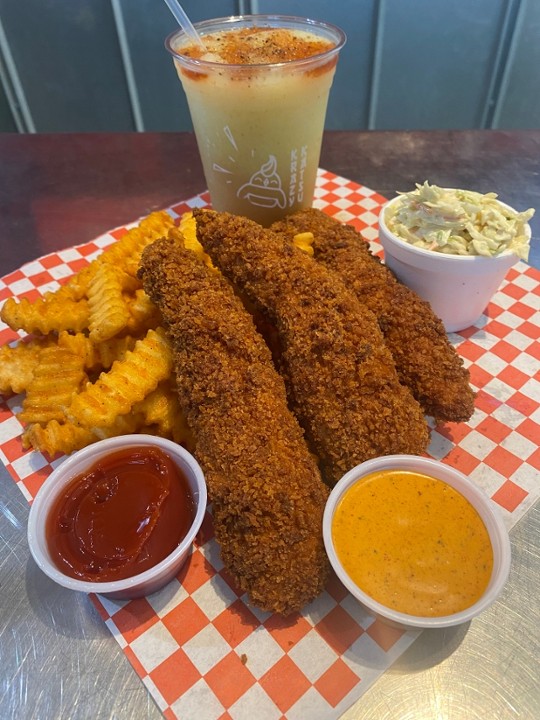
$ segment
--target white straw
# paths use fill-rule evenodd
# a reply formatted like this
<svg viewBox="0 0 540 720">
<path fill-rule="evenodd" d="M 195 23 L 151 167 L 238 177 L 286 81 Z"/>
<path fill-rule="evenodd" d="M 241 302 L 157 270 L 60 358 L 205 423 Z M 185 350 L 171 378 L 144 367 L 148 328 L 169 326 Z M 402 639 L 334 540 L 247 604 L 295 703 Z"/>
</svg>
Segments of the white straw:
<svg viewBox="0 0 540 720">
<path fill-rule="evenodd" d="M 205 47 L 200 37 L 181 5 L 175 0 L 164 0 L 180 26 L 193 43 L 203 48 Z"/>
</svg>

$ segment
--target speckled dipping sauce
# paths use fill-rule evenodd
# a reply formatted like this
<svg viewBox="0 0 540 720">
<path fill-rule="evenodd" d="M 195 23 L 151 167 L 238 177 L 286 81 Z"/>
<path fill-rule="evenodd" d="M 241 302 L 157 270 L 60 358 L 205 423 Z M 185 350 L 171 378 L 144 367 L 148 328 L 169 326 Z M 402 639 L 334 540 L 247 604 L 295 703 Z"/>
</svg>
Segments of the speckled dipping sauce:
<svg viewBox="0 0 540 720">
<path fill-rule="evenodd" d="M 346 572 L 359 588 L 378 602 L 397 611 L 415 616 L 436 617 L 451 615 L 472 606 L 483 594 L 490 580 L 493 568 L 493 550 L 487 530 L 477 511 L 466 498 L 445 482 L 420 473 L 398 470 L 383 470 L 366 476 L 348 489 L 338 503 L 332 522 L 332 538 L 337 555 Z"/>
</svg>

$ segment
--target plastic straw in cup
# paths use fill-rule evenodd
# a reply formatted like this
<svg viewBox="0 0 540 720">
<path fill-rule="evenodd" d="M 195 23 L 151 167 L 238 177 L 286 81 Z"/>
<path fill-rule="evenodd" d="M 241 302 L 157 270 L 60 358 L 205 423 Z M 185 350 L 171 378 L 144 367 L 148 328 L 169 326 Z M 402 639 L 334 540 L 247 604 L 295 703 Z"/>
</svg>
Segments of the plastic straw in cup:
<svg viewBox="0 0 540 720">
<path fill-rule="evenodd" d="M 175 0 L 165 0 L 165 1 L 171 12 L 184 32 L 190 39 L 193 43 L 203 48 L 205 47 L 200 37 L 181 5 Z"/>
</svg>

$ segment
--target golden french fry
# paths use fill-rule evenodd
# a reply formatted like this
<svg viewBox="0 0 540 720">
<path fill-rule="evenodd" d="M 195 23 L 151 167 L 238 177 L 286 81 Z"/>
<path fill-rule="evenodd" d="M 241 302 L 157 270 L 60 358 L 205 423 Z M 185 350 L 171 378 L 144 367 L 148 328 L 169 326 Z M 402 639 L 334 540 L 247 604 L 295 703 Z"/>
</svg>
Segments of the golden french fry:
<svg viewBox="0 0 540 720">
<path fill-rule="evenodd" d="M 142 250 L 153 241 L 168 234 L 176 226 L 167 212 L 156 212 L 145 218 L 56 291 L 47 293 L 36 301 L 8 299 L 2 308 L 1 317 L 11 328 L 44 336 L 0 348 L 0 393 L 26 392 L 18 418 L 27 425 L 23 435 L 23 445 L 53 455 L 60 453 L 68 454 L 101 438 L 127 433 L 144 431 L 177 438 L 180 443 L 189 433 L 169 381 L 172 369 L 171 351 L 159 311 L 142 289 L 142 283 L 136 276 Z M 102 372 L 95 384 L 89 383 L 85 370 L 93 376 Z M 197 244 L 194 223 L 191 218 L 191 232 Z M 160 382 L 165 385 L 152 397 Z M 131 408 L 138 404 L 144 404 L 144 408 Z"/>
<path fill-rule="evenodd" d="M 124 288 L 131 292 L 138 286 L 134 282 L 141 254 L 144 247 L 160 237 L 166 236 L 170 228 L 174 226 L 174 221 L 165 211 L 153 213 L 142 220 L 138 226 L 131 229 L 119 240 L 108 248 L 87 266 L 73 276 L 57 291 L 47 293 L 32 304 L 24 298 L 19 302 L 11 298 L 5 302 L 0 314 L 0 318 L 15 331 L 21 329 L 29 333 L 39 332 L 45 334 L 53 331 L 70 330 L 78 333 L 88 327 L 89 311 L 85 297 L 96 273 L 102 264 L 109 264 L 123 269 L 125 275 L 133 276 L 131 281 L 123 280 Z"/>
<path fill-rule="evenodd" d="M 44 424 L 54 419 L 59 421 L 64 419 L 64 408 L 71 403 L 72 398 L 79 390 L 86 377 L 82 358 L 63 348 L 54 346 L 43 348 L 39 354 L 38 362 L 33 372 L 33 377 L 27 388 L 27 393 L 22 405 L 22 410 L 17 417 L 24 423 L 39 423 Z"/>
<path fill-rule="evenodd" d="M 94 260 L 89 265 L 74 276 L 67 282 L 65 287 L 71 291 L 74 298 L 81 298 L 86 294 L 90 283 L 100 264 L 109 263 L 122 268 L 125 273 L 135 278 L 142 251 L 144 247 L 159 238 L 167 235 L 169 228 L 173 226 L 174 222 L 170 215 L 164 211 L 152 212 L 148 217 L 142 219 L 138 226 L 131 228 L 118 240 L 106 249 Z"/>
<path fill-rule="evenodd" d="M 0 394 L 22 393 L 32 380 L 34 370 L 38 363 L 39 354 L 44 347 L 53 344 L 54 339 L 48 338 L 36 338 L 26 342 L 21 341 L 13 347 L 6 345 L 0 347 Z"/>
<path fill-rule="evenodd" d="M 126 325 L 126 331 L 133 335 L 141 334 L 150 329 L 156 329 L 162 322 L 161 314 L 156 306 L 150 299 L 142 288 L 136 291 L 134 297 L 129 299 L 127 303 L 129 318 Z"/>
<path fill-rule="evenodd" d="M 313 257 L 314 253 L 313 246 L 314 238 L 313 233 L 309 232 L 297 233 L 293 238 L 293 244 L 303 251 L 307 254 Z"/>
<path fill-rule="evenodd" d="M 130 317 L 129 311 L 122 294 L 122 285 L 118 270 L 111 264 L 102 263 L 98 268 L 88 287 L 88 303 L 90 311 L 89 326 L 91 340 L 96 343 L 111 339 L 125 327 Z"/>
<path fill-rule="evenodd" d="M 76 301 L 64 295 L 57 296 L 54 292 L 49 294 L 32 302 L 25 298 L 17 301 L 13 298 L 8 298 L 4 304 L 0 314 L 1 320 L 14 330 L 23 330 L 28 333 L 39 333 L 46 335 L 53 331 L 70 330 L 78 333 L 87 327 L 90 314 L 87 299 Z"/>
<path fill-rule="evenodd" d="M 132 228 L 114 244 L 109 247 L 95 261 L 109 263 L 122 268 L 130 275 L 136 276 L 142 252 L 147 245 L 162 237 L 166 237 L 170 228 L 174 226 L 174 222 L 170 215 L 164 211 L 158 211 L 151 214 L 140 222 L 138 226 Z"/>
<path fill-rule="evenodd" d="M 144 416 L 144 420 L 146 425 L 158 424 L 162 420 L 163 416 L 169 413 L 171 407 L 175 400 L 169 385 L 168 381 L 163 381 L 158 387 L 139 402 L 134 405 L 133 412 L 141 412 Z"/>
<path fill-rule="evenodd" d="M 58 346 L 69 350 L 73 353 L 82 357 L 85 368 L 89 370 L 102 369 L 106 369 L 110 368 L 115 360 L 120 360 L 124 358 L 126 353 L 134 348 L 136 338 L 130 336 L 126 336 L 115 338 L 95 344 L 83 333 L 71 334 L 64 331 L 58 335 Z"/>
<path fill-rule="evenodd" d="M 24 432 L 22 438 L 23 448 L 27 449 L 32 448 L 37 451 L 46 453 L 52 457 L 59 453 L 68 454 L 87 446 L 98 439 L 92 430 L 71 424 L 67 424 L 56 420 L 52 420 L 43 426 L 37 423 L 31 424 Z"/>
<path fill-rule="evenodd" d="M 197 237 L 196 228 L 196 221 L 192 212 L 187 212 L 182 215 L 178 227 L 169 231 L 169 237 L 179 242 L 182 242 L 185 247 L 196 253 L 199 258 L 203 260 L 208 267 L 218 272 L 217 268 L 213 264 L 210 257 L 207 255 Z"/>
<path fill-rule="evenodd" d="M 146 426 L 156 426 L 158 433 L 163 436 L 171 438 L 177 424 L 182 425 L 181 411 L 176 390 L 171 386 L 170 382 L 166 381 L 158 386 L 155 390 L 134 406 L 133 411 L 143 413 Z"/>
<path fill-rule="evenodd" d="M 144 417 L 142 413 L 129 413 L 125 415 L 118 416 L 110 426 L 104 427 L 97 427 L 92 429 L 96 440 L 101 439 L 139 432 L 144 428 Z"/>
<path fill-rule="evenodd" d="M 74 398 L 66 413 L 69 420 L 85 427 L 102 427 L 112 425 L 116 416 L 128 413 L 134 405 L 155 389 L 159 383 L 170 375 L 172 368 L 172 354 L 169 341 L 163 329 L 149 330 L 145 338 L 136 342 L 133 351 L 128 352 L 123 360 L 115 361 L 108 372 L 103 372 L 94 384 L 88 384 L 83 392 Z"/>
<path fill-rule="evenodd" d="M 96 270 L 97 265 L 95 259 L 87 266 L 69 278 L 60 290 L 55 293 L 56 294 L 61 292 L 71 299 L 76 301 L 85 298 L 88 286 Z"/>
<path fill-rule="evenodd" d="M 67 331 L 61 331 L 58 336 L 58 346 L 65 349 L 82 358 L 84 367 L 88 369 L 94 368 L 99 364 L 97 347 L 85 333 L 79 333 L 73 334 Z"/>
<path fill-rule="evenodd" d="M 52 457 L 58 453 L 69 454 L 101 439 L 139 432 L 144 426 L 144 418 L 142 414 L 131 414 L 117 417 L 112 425 L 106 428 L 86 428 L 67 422 L 60 422 L 56 420 L 51 420 L 44 426 L 33 424 L 28 427 L 23 434 L 22 442 L 25 449 L 31 448 L 46 453 Z"/>
<path fill-rule="evenodd" d="M 133 275 L 129 274 L 123 270 L 117 269 L 117 279 L 121 287 L 122 293 L 134 294 L 138 290 L 142 289 L 142 284 L 138 277 Z"/>
<path fill-rule="evenodd" d="M 101 368 L 105 369 L 109 369 L 116 360 L 123 360 L 128 352 L 133 350 L 138 339 L 128 334 L 127 336 L 115 338 L 102 342 L 95 346 L 95 351 L 98 358 L 98 363 Z"/>
</svg>

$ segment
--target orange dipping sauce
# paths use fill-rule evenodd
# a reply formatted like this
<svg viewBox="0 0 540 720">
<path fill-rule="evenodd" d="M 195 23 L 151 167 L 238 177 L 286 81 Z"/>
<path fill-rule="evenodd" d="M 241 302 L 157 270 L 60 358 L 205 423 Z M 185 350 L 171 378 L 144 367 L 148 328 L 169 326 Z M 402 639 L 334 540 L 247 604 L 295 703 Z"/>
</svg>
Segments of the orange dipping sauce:
<svg viewBox="0 0 540 720">
<path fill-rule="evenodd" d="M 464 496 L 445 482 L 417 472 L 395 470 L 383 470 L 366 476 L 348 489 L 337 505 L 332 524 L 332 537 L 337 556 L 348 575 L 362 591 L 383 605 L 399 612 L 422 617 L 437 617 L 453 614 L 471 606 L 482 596 L 491 577 L 493 565 L 493 551 L 488 531 L 476 510 Z"/>
<path fill-rule="evenodd" d="M 46 537 L 52 560 L 63 573 L 77 579 L 93 582 L 109 582 L 134 576 L 154 566 L 168 556 L 180 544 L 192 525 L 195 515 L 195 504 L 186 479 L 171 458 L 159 448 L 141 447 L 126 449 L 112 453 L 101 459 L 67 485 L 55 502 L 47 518 Z"/>
</svg>

